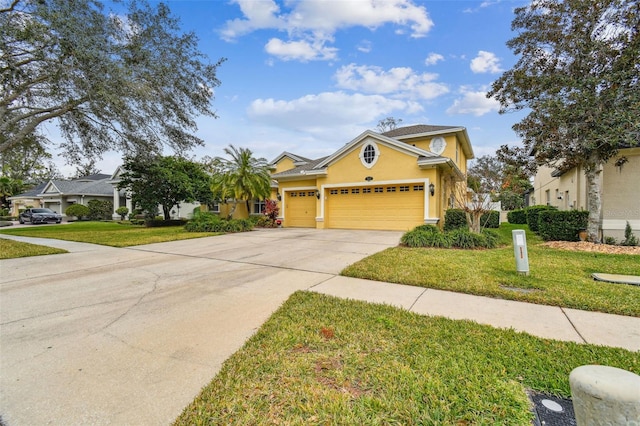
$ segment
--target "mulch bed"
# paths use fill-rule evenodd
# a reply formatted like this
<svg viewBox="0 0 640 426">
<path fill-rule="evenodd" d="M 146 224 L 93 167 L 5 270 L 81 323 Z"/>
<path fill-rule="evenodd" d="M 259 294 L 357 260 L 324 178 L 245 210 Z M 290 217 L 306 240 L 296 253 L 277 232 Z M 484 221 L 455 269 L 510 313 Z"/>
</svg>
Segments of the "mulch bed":
<svg viewBox="0 0 640 426">
<path fill-rule="evenodd" d="M 551 241 L 540 244 L 543 246 L 558 249 L 576 251 L 581 251 L 602 253 L 615 254 L 623 254 L 640 255 L 640 246 L 619 246 L 615 245 L 599 244 L 588 242 L 581 242 Z"/>
</svg>

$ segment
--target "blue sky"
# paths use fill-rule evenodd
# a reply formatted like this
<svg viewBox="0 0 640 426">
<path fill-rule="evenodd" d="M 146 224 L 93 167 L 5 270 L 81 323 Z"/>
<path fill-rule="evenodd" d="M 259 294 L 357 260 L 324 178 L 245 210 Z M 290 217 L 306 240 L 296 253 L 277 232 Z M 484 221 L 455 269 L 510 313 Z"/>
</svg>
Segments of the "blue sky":
<svg viewBox="0 0 640 426">
<path fill-rule="evenodd" d="M 518 60 L 506 46 L 506 41 L 514 36 L 510 29 L 514 8 L 527 3 L 522 1 L 328 0 L 222 0 L 204 1 L 176 0 L 167 2 L 174 15 L 180 18 L 183 30 L 196 32 L 200 40 L 200 49 L 214 62 L 221 57 L 227 58 L 217 74 L 223 85 L 216 89 L 213 105 L 219 118 L 201 117 L 198 134 L 207 144 L 192 151 L 194 157 L 223 155 L 223 148 L 230 144 L 251 149 L 255 155 L 272 160 L 284 150 L 311 158 L 329 155 L 367 129 L 375 129 L 378 121 L 388 116 L 403 120 L 402 125 L 424 124 L 466 126 L 476 156 L 491 154 L 502 144 L 516 145 L 521 142 L 510 127 L 523 117 L 523 113 L 499 115 L 497 103 L 484 97 L 491 83 Z M 119 153 L 107 153 L 97 167 L 108 174 L 121 162 Z M 73 171 L 73 167 L 62 170 L 66 174 Z"/>
</svg>

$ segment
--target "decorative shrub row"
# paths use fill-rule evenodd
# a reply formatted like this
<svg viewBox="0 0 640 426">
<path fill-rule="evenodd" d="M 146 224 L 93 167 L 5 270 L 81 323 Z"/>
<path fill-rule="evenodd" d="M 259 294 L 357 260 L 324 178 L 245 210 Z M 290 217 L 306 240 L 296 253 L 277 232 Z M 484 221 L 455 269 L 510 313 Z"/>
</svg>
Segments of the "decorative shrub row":
<svg viewBox="0 0 640 426">
<path fill-rule="evenodd" d="M 252 230 L 254 226 L 253 222 L 248 219 L 233 219 L 229 220 L 221 219 L 217 214 L 206 212 L 201 212 L 185 225 L 185 230 L 191 232 L 244 232 Z"/>
<path fill-rule="evenodd" d="M 589 211 L 578 211 L 576 210 L 568 211 L 546 210 L 539 212 L 538 222 L 539 228 L 539 235 L 546 241 L 579 241 L 579 231 L 587 227 Z"/>
<path fill-rule="evenodd" d="M 438 228 L 432 225 L 421 225 L 405 233 L 401 239 L 401 243 L 409 247 L 455 248 L 467 249 L 490 248 L 494 248 L 498 245 L 499 237 L 495 232 L 484 229 L 480 235 L 461 228 L 443 232 Z"/>
<path fill-rule="evenodd" d="M 448 209 L 445 213 L 444 231 L 450 231 L 456 229 L 468 229 L 468 225 L 465 211 L 461 209 Z M 499 228 L 500 216 L 500 212 L 492 210 L 482 215 L 480 219 L 481 228 Z"/>
<path fill-rule="evenodd" d="M 508 212 L 507 217 L 508 222 L 511 224 L 527 224 L 527 222 L 526 209 L 519 209 Z"/>
<path fill-rule="evenodd" d="M 550 210 L 557 211 L 557 207 L 542 205 L 538 205 L 536 206 L 530 206 L 525 209 L 527 221 L 526 222 L 529 228 L 533 232 L 538 233 L 539 227 L 539 216 L 540 212 Z"/>
<path fill-rule="evenodd" d="M 172 219 L 168 220 L 158 219 L 150 219 L 148 220 L 144 220 L 144 225 L 147 227 L 159 227 L 180 226 L 184 226 L 189 222 L 185 219 Z"/>
</svg>

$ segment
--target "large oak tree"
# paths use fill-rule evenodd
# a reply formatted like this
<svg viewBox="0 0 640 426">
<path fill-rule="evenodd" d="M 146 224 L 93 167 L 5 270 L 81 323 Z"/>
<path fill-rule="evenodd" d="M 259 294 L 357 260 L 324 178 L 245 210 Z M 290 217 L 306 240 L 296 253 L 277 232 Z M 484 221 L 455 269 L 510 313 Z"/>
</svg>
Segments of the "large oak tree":
<svg viewBox="0 0 640 426">
<path fill-rule="evenodd" d="M 107 10 L 99 0 L 9 0 L 0 5 L 0 79 L 2 83 L 0 94 L 0 153 L 15 148 L 47 122 L 56 122 L 65 140 L 61 148 L 71 161 L 84 157 L 99 157 L 107 150 L 119 150 L 129 154 L 140 152 L 159 152 L 165 144 L 180 152 L 203 142 L 194 135 L 196 128 L 195 118 L 201 115 L 215 116 L 211 104 L 214 88 L 220 84 L 215 72 L 223 59 L 213 64 L 199 51 L 195 34 L 183 32 L 165 4 L 159 3 L 151 6 L 144 1 L 127 0 L 112 4 L 119 9 Z"/>
<path fill-rule="evenodd" d="M 637 145 L 640 138 L 640 2 L 621 0 L 534 0 L 527 6 L 516 9 L 512 29 L 519 34 L 506 43 L 519 57 L 518 62 L 495 82 L 487 96 L 499 100 L 502 112 L 530 108 L 528 115 L 513 128 L 522 137 L 527 149 L 534 153 L 538 163 L 562 169 L 580 166 L 585 172 L 587 183 L 589 218 L 588 233 L 592 241 L 600 241 L 601 213 L 601 190 L 598 176 L 604 164 L 616 154 L 620 148 Z"/>
</svg>

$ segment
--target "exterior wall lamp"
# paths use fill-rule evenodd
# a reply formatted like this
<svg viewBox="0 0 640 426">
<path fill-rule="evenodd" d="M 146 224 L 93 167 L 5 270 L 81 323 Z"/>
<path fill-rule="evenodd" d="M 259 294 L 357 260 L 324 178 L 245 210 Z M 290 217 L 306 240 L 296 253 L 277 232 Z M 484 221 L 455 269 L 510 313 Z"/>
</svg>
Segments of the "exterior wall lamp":
<svg viewBox="0 0 640 426">
<path fill-rule="evenodd" d="M 278 201 L 281 201 L 282 200 L 282 196 L 278 191 L 276 197 Z"/>
<path fill-rule="evenodd" d="M 429 186 L 429 191 L 431 196 L 434 196 L 435 190 L 435 185 L 432 183 L 430 183 Z"/>
<path fill-rule="evenodd" d="M 316 198 L 319 199 L 320 199 L 320 195 L 321 195 L 319 190 L 316 190 Z"/>
</svg>

